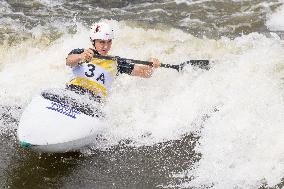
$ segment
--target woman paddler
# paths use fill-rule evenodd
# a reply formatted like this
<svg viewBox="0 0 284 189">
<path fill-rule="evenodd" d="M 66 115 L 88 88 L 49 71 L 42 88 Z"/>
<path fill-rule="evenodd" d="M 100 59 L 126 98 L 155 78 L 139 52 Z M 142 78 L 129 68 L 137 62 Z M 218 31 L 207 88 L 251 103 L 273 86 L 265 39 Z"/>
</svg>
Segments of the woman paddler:
<svg viewBox="0 0 284 189">
<path fill-rule="evenodd" d="M 125 61 L 121 61 L 122 59 L 113 60 L 109 60 L 100 58 L 93 58 L 95 54 L 98 55 L 107 56 L 111 48 L 114 37 L 114 33 L 113 28 L 109 24 L 102 22 L 98 23 L 94 23 L 91 27 L 90 32 L 90 40 L 92 45 L 90 48 L 82 49 L 78 48 L 71 51 L 68 55 L 66 59 L 66 64 L 72 68 L 72 76 L 71 80 L 67 84 L 67 88 L 82 94 L 90 94 L 96 97 L 106 97 L 109 92 L 112 83 L 115 76 L 123 73 L 128 74 L 133 76 L 137 76 L 147 78 L 151 77 L 154 68 L 160 67 L 160 62 L 157 58 L 152 58 L 148 60 L 154 64 L 151 66 L 146 65 L 130 64 Z"/>
</svg>

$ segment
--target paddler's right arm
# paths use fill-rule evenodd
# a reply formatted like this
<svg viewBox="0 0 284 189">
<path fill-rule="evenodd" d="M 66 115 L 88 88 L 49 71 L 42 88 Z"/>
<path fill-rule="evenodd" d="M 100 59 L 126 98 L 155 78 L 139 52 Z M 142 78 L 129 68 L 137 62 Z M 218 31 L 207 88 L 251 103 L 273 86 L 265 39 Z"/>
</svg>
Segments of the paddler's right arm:
<svg viewBox="0 0 284 189">
<path fill-rule="evenodd" d="M 71 51 L 66 58 L 66 65 L 70 66 L 71 67 L 77 66 L 78 65 L 84 62 L 87 62 L 91 60 L 94 54 L 94 52 L 90 49 L 75 49 Z"/>
</svg>

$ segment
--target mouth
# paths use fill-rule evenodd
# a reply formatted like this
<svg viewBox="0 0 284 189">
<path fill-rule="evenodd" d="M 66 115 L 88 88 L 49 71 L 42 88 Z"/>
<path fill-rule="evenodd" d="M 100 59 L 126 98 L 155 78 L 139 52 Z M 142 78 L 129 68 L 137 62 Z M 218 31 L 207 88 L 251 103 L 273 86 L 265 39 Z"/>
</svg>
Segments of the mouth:
<svg viewBox="0 0 284 189">
<path fill-rule="evenodd" d="M 100 54 L 107 54 L 107 51 L 106 50 L 102 50 L 101 49 Z"/>
</svg>

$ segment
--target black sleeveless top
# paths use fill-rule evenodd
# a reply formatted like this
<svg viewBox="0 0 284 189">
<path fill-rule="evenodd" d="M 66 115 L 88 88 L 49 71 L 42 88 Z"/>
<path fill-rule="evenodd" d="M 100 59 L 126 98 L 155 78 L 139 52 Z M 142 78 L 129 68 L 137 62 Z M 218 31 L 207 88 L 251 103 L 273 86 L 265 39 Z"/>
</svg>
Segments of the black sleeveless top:
<svg viewBox="0 0 284 189">
<path fill-rule="evenodd" d="M 130 75 L 134 67 L 134 64 L 131 64 L 124 61 L 120 61 L 122 60 L 118 58 L 117 61 L 117 75 L 125 73 L 125 74 L 129 74 Z M 80 54 L 84 52 L 84 49 L 80 48 L 76 48 L 78 49 L 74 49 L 67 55 L 76 54 Z M 93 52 L 99 54 L 96 51 Z"/>
</svg>

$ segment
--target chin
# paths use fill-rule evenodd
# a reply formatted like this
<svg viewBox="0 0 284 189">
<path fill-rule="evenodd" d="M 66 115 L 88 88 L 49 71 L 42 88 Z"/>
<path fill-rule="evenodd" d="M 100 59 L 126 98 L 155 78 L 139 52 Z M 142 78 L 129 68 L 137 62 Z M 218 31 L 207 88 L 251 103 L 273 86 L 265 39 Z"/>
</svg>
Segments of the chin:
<svg viewBox="0 0 284 189">
<path fill-rule="evenodd" d="M 100 52 L 99 51 L 100 55 L 106 56 L 108 53 L 109 52 Z"/>
</svg>

